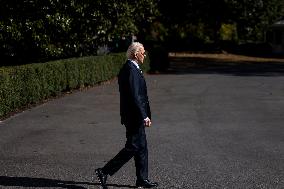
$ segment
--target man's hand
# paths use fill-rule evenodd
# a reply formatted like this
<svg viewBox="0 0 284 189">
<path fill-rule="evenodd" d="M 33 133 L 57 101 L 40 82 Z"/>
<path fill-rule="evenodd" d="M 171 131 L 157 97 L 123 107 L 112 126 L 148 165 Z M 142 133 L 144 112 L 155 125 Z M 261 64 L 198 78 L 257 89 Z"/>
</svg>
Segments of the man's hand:
<svg viewBox="0 0 284 189">
<path fill-rule="evenodd" d="M 144 119 L 144 126 L 146 127 L 150 127 L 151 125 L 151 120 L 147 117 L 148 118 Z"/>
</svg>

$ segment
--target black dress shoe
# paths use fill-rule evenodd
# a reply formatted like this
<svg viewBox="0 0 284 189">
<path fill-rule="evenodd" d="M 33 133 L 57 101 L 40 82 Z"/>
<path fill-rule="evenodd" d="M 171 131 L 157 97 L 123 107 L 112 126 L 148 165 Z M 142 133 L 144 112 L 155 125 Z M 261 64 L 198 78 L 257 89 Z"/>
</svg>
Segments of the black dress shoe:
<svg viewBox="0 0 284 189">
<path fill-rule="evenodd" d="M 103 188 L 103 189 L 107 189 L 106 183 L 107 179 L 107 174 L 104 174 L 101 168 L 99 168 L 95 170 L 95 172 L 101 185 Z"/>
<path fill-rule="evenodd" d="M 139 188 L 151 188 L 159 186 L 158 185 L 158 183 L 154 182 L 150 182 L 147 178 L 146 180 L 136 181 L 136 186 Z"/>
</svg>

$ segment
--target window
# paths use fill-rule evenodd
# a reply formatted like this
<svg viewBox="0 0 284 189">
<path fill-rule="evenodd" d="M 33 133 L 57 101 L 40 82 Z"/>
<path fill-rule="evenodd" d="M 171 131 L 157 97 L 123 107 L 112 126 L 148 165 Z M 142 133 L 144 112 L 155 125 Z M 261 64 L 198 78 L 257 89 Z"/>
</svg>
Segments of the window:
<svg viewBox="0 0 284 189">
<path fill-rule="evenodd" d="M 275 44 L 278 45 L 282 44 L 282 31 L 280 30 L 276 30 L 275 33 Z"/>
</svg>

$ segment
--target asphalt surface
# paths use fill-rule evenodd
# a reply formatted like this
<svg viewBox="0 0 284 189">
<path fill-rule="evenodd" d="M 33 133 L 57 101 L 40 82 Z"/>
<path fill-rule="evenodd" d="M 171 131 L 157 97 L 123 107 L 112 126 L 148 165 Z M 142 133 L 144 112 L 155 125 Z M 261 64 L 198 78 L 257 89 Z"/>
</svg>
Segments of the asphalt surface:
<svg viewBox="0 0 284 189">
<path fill-rule="evenodd" d="M 180 67 L 173 65 L 171 73 L 146 76 L 153 117 L 153 126 L 147 129 L 147 134 L 149 153 L 149 168 L 150 180 L 159 182 L 161 189 L 220 188 L 244 188 L 277 189 L 284 188 L 284 74 L 281 66 L 263 69 L 256 67 L 227 67 L 205 66 L 197 68 L 190 68 Z M 116 80 L 109 83 L 83 91 L 79 91 L 51 101 L 16 115 L 0 123 L 0 188 L 63 188 L 76 189 L 99 188 L 98 181 L 92 178 L 94 174 L 94 169 L 102 166 L 124 146 L 125 138 L 125 128 L 120 124 L 119 109 L 119 95 Z M 116 174 L 108 179 L 108 188 L 134 188 L 135 182 L 135 172 L 134 163 L 132 159 Z"/>
</svg>

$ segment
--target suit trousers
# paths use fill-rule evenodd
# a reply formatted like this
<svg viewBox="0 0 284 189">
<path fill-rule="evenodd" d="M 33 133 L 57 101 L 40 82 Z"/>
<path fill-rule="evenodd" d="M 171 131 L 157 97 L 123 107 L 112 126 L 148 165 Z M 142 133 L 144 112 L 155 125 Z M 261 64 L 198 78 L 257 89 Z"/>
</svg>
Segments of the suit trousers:
<svg viewBox="0 0 284 189">
<path fill-rule="evenodd" d="M 126 143 L 124 148 L 112 159 L 101 169 L 104 173 L 112 176 L 115 173 L 126 163 L 133 157 L 135 162 L 137 180 L 143 180 L 148 179 L 148 153 L 146 136 L 144 123 L 140 123 L 142 124 L 125 124 L 126 130 Z"/>
</svg>

